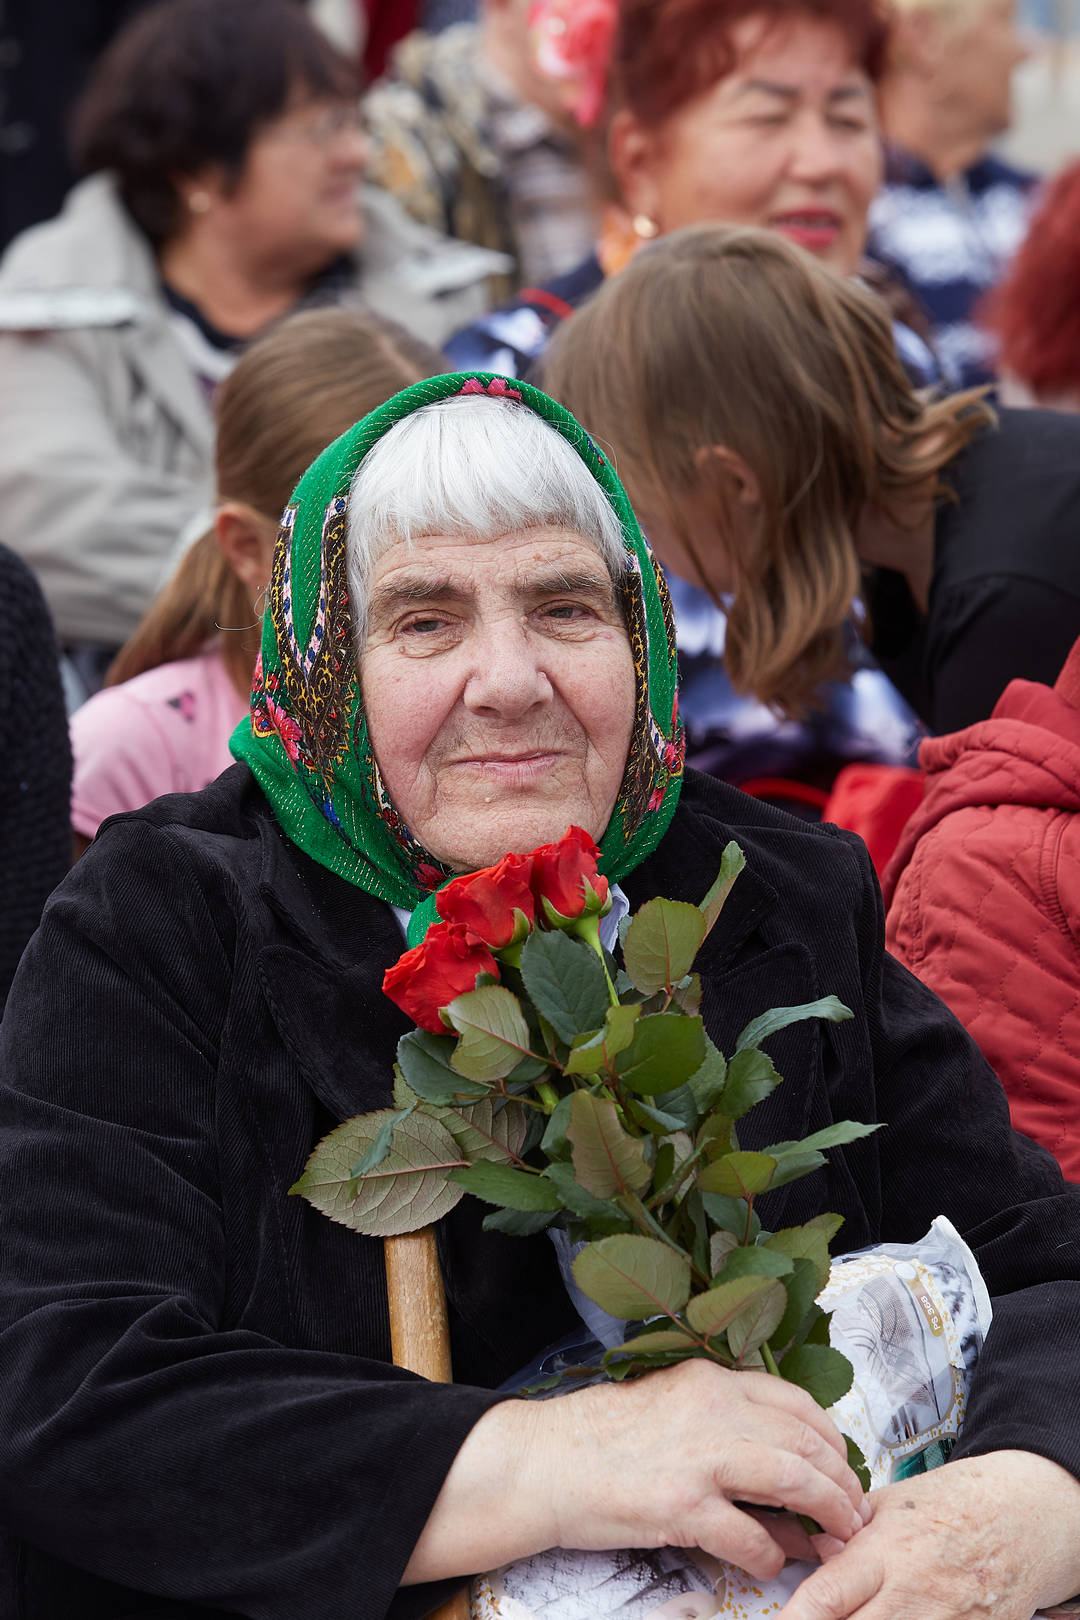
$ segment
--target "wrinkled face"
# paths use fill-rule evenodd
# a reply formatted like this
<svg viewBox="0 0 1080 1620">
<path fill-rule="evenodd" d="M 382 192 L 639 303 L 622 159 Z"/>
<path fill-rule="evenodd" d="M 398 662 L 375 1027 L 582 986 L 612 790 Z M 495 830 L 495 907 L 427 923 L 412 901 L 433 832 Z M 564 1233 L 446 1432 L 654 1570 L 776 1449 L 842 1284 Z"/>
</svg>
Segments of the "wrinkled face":
<svg viewBox="0 0 1080 1620">
<path fill-rule="evenodd" d="M 369 734 L 386 789 L 410 830 L 432 854 L 461 871 L 492 864 L 509 851 L 525 851 L 561 836 L 572 823 L 599 839 L 609 823 L 631 742 L 636 690 L 632 652 L 606 566 L 595 545 L 569 530 L 523 530 L 489 542 L 442 536 L 392 545 L 375 564 L 360 675 Z"/>
<path fill-rule="evenodd" d="M 853 58 L 852 44 L 837 26 L 806 15 L 773 24 L 759 14 L 745 19 L 732 30 L 736 68 L 704 94 L 676 111 L 658 131 L 635 131 L 620 177 L 630 210 L 653 218 L 663 234 L 685 225 L 710 222 L 744 224 L 776 229 L 844 274 L 853 272 L 865 243 L 867 208 L 881 181 L 882 161 L 871 81 Z"/>
<path fill-rule="evenodd" d="M 368 152 L 355 101 L 304 100 L 263 128 L 250 144 L 238 182 L 233 187 L 215 186 L 214 205 L 217 221 L 244 259 L 277 264 L 286 274 L 312 275 L 358 245 L 362 230 L 360 188 Z"/>
<path fill-rule="evenodd" d="M 1014 69 L 1031 54 L 1017 27 L 1013 0 L 987 0 L 971 6 L 963 24 L 942 34 L 933 91 L 954 119 L 960 116 L 969 124 L 973 133 L 987 140 L 1005 131 L 1011 123 L 1011 88 Z"/>
</svg>

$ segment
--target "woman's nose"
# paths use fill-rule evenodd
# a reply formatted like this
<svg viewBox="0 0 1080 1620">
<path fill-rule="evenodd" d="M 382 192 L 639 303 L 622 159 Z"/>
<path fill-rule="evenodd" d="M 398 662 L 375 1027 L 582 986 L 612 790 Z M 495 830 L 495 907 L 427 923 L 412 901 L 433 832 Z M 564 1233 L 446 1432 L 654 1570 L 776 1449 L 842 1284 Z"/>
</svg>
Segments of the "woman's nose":
<svg viewBox="0 0 1080 1620">
<path fill-rule="evenodd" d="M 520 621 L 508 620 L 470 636 L 471 667 L 464 686 L 463 701 L 471 712 L 509 720 L 520 719 L 536 706 L 548 704 L 554 691 L 543 664 L 541 652 Z"/>
<path fill-rule="evenodd" d="M 843 154 L 840 140 L 824 118 L 816 115 L 803 119 L 793 133 L 793 141 L 789 164 L 789 173 L 794 177 L 813 183 L 832 178 L 843 166 Z"/>
</svg>

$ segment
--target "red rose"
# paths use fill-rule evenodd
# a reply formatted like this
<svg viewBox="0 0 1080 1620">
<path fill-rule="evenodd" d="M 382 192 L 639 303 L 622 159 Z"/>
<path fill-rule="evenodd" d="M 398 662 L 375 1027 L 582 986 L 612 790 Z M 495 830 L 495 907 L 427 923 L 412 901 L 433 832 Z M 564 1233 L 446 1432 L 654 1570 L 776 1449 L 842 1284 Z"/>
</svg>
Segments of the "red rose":
<svg viewBox="0 0 1080 1620">
<path fill-rule="evenodd" d="M 557 926 L 561 921 L 575 919 L 587 913 L 596 914 L 605 910 L 609 902 L 609 887 L 607 878 L 599 874 L 597 869 L 598 849 L 590 835 L 579 827 L 570 827 L 564 837 L 556 843 L 541 847 L 532 853 L 532 889 L 538 904 L 549 921 Z"/>
<path fill-rule="evenodd" d="M 382 989 L 421 1028 L 440 1034 L 448 1032 L 439 1015 L 439 1009 L 448 1005 L 456 996 L 474 990 L 477 975 L 483 972 L 498 976 L 498 965 L 486 946 L 462 924 L 445 922 L 432 925 L 421 944 L 406 952 L 385 974 Z"/>
<path fill-rule="evenodd" d="M 437 894 L 436 905 L 439 915 L 448 922 L 465 925 L 478 939 L 494 951 L 519 942 L 531 928 L 535 919 L 535 900 L 530 886 L 532 856 L 511 853 L 492 867 L 455 879 Z"/>
</svg>

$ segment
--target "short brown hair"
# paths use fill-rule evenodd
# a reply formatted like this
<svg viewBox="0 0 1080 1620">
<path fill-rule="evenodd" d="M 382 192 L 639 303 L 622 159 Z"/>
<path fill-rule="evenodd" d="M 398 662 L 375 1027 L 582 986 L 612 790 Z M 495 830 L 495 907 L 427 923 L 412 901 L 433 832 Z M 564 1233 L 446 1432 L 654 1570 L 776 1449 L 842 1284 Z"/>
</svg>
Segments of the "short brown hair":
<svg viewBox="0 0 1080 1620">
<path fill-rule="evenodd" d="M 123 27 L 99 60 L 74 115 L 72 141 L 76 166 L 82 171 L 112 170 L 129 213 L 157 248 L 173 234 L 182 215 L 176 180 L 218 163 L 231 182 L 239 179 L 250 144 L 260 128 L 282 115 L 298 90 L 314 98 L 348 97 L 360 91 L 355 71 L 294 0 L 159 0 Z"/>
<path fill-rule="evenodd" d="M 215 401 L 217 422 L 216 475 L 218 499 L 242 503 L 272 524 L 277 522 L 302 474 L 321 451 L 351 425 L 407 385 L 447 369 L 443 355 L 396 324 L 376 316 L 343 309 L 314 310 L 285 320 L 247 350 L 220 388 Z M 227 669 L 240 691 L 248 689 L 259 640 L 245 588 L 226 561 L 211 529 L 190 548 L 110 668 L 106 683 L 112 686 L 171 660 L 193 656 L 221 632 Z"/>
<path fill-rule="evenodd" d="M 701 561 L 702 537 L 689 534 L 679 502 L 692 493 L 710 493 L 697 451 L 719 445 L 739 454 L 756 478 L 761 498 L 755 543 L 738 545 L 719 496 L 716 505 L 718 532 L 733 534 L 727 550 L 736 590 L 727 625 L 725 661 L 734 686 L 791 715 L 813 705 L 821 680 L 844 673 L 843 628 L 861 583 L 854 533 L 862 513 L 875 506 L 900 512 L 992 416 L 980 389 L 929 404 L 915 389 L 897 357 L 889 315 L 874 293 L 842 278 L 773 232 L 746 227 L 693 226 L 648 246 L 563 326 L 545 363 L 544 383 L 611 452 L 632 501 L 668 518 L 707 580 Z"/>
<path fill-rule="evenodd" d="M 733 71 L 736 62 L 732 38 L 734 28 L 748 17 L 760 17 L 768 26 L 806 17 L 833 24 L 851 41 L 853 57 L 875 83 L 884 72 L 889 26 L 883 0 L 621 0 L 610 68 L 609 104 L 612 108 L 625 107 L 642 123 L 653 128 Z"/>
</svg>

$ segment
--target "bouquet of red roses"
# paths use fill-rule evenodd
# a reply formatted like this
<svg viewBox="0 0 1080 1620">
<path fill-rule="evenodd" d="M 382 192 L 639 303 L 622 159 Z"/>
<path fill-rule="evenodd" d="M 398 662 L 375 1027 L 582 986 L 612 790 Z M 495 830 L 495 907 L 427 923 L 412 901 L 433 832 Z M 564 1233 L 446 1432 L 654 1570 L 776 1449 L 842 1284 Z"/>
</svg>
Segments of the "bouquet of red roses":
<svg viewBox="0 0 1080 1620">
<path fill-rule="evenodd" d="M 764 1012 L 748 1024 L 725 1057 L 704 1032 L 694 960 L 745 863 L 737 844 L 728 844 L 717 879 L 699 905 L 654 898 L 619 926 L 621 966 L 600 941 L 600 921 L 612 904 L 591 837 L 572 827 L 562 840 L 453 881 L 436 897 L 440 921 L 385 974 L 384 990 L 419 1026 L 398 1042 L 393 1106 L 345 1122 L 318 1145 L 294 1188 L 330 1218 L 374 1237 L 413 1231 L 441 1218 L 468 1192 L 493 1206 L 484 1226 L 522 1236 L 561 1226 L 574 1246 L 573 1281 L 601 1309 L 635 1327 L 603 1360 L 615 1379 L 693 1355 L 778 1373 L 829 1406 L 850 1387 L 851 1366 L 828 1342 L 828 1321 L 815 1301 L 829 1274 L 829 1243 L 842 1221 L 832 1214 L 772 1233 L 763 1230 L 754 1203 L 761 1194 L 822 1166 L 826 1149 L 858 1139 L 878 1127 L 848 1122 L 755 1153 L 739 1149 L 736 1122 L 782 1081 L 761 1043 L 798 1019 L 851 1017 L 836 997 Z"/>
</svg>

